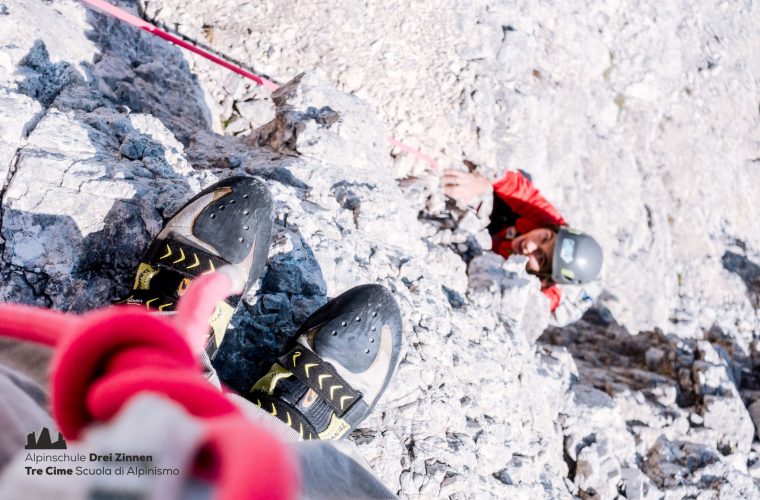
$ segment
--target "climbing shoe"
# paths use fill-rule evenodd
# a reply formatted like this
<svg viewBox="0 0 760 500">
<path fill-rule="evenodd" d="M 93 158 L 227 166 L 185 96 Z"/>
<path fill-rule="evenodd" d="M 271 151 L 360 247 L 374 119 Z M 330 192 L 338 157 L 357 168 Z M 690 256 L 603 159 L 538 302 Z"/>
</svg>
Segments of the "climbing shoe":
<svg viewBox="0 0 760 500">
<path fill-rule="evenodd" d="M 267 374 L 254 384 L 247 395 L 248 399 L 292 428 L 304 439 L 339 439 L 345 436 L 367 417 L 388 385 L 397 364 L 402 341 L 402 331 L 399 307 L 390 292 L 380 285 L 360 285 L 330 301 L 310 316 L 297 332 L 298 337 L 294 347 L 280 357 Z"/>
<path fill-rule="evenodd" d="M 145 253 L 139 265 L 132 290 L 127 298 L 117 303 L 143 306 L 152 311 L 170 313 L 176 306 L 177 301 L 196 277 L 212 272 L 223 265 L 232 265 L 246 283 L 243 294 L 256 282 L 265 267 L 271 239 L 273 220 L 272 198 L 262 181 L 248 177 L 231 177 L 208 187 L 189 201 L 168 221 Z M 236 295 L 218 303 L 210 320 L 211 334 L 207 342 L 206 351 L 212 358 L 220 346 L 229 323 L 241 297 Z"/>
</svg>

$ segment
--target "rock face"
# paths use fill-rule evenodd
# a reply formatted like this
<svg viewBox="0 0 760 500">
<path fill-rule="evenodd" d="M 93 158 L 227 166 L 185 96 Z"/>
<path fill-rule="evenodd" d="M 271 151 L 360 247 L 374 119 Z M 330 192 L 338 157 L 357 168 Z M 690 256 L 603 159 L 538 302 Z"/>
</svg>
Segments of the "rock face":
<svg viewBox="0 0 760 500">
<path fill-rule="evenodd" d="M 757 385 L 749 359 L 742 355 L 735 342 L 715 332 L 705 340 L 683 339 L 657 331 L 645 332 L 632 336 L 620 325 L 611 321 L 604 311 L 593 310 L 581 321 L 567 328 L 547 330 L 541 339 L 552 345 L 565 347 L 572 354 L 578 369 L 579 381 L 572 389 L 575 398 L 563 419 L 566 454 L 575 465 L 574 482 L 583 496 L 615 497 L 610 484 L 627 493 L 627 487 L 636 488 L 635 498 L 681 498 L 701 492 L 709 498 L 753 498 L 759 495 L 746 467 L 757 460 L 753 445 L 755 429 L 743 399 L 752 399 Z"/>
<path fill-rule="evenodd" d="M 504 8 L 457 3 L 432 38 L 406 20 L 395 27 L 409 37 L 421 36 L 419 58 L 462 31 L 476 31 L 441 52 L 452 60 L 432 73 L 441 93 L 450 93 L 457 107 L 416 85 L 418 66 L 409 63 L 388 38 L 378 38 L 369 51 L 383 55 L 391 79 L 370 78 L 355 65 L 326 65 L 327 75 L 288 69 L 283 49 L 295 47 L 305 68 L 310 30 L 322 21 L 321 15 L 272 2 L 271 16 L 310 14 L 314 24 L 282 29 L 283 46 L 268 44 L 263 34 L 239 36 L 246 54 L 266 55 L 266 70 L 295 77 L 273 93 L 199 63 L 166 43 L 88 10 L 76 1 L 5 1 L 0 10 L 0 238 L 0 299 L 78 311 L 105 305 L 125 294 L 139 257 L 166 218 L 193 193 L 228 175 L 254 175 L 266 181 L 275 201 L 276 224 L 266 273 L 239 309 L 214 365 L 228 385 L 244 393 L 289 341 L 301 322 L 326 300 L 359 283 L 382 283 L 394 293 L 403 311 L 405 346 L 393 384 L 369 419 L 350 436 L 377 474 L 391 489 L 408 498 L 642 498 L 758 498 L 754 480 L 760 473 L 752 419 L 757 420 L 760 386 L 754 378 L 756 311 L 756 238 L 738 218 L 723 239 L 704 241 L 721 223 L 717 215 L 699 213 L 706 225 L 691 236 L 708 254 L 674 255 L 669 245 L 684 229 L 696 195 L 662 201 L 641 188 L 651 177 L 644 167 L 626 169 L 614 183 L 610 171 L 593 169 L 600 163 L 664 165 L 665 145 L 659 140 L 644 141 L 644 157 L 616 132 L 631 132 L 655 119 L 645 102 L 682 83 L 672 71 L 664 87 L 622 63 L 636 59 L 626 48 L 609 55 L 591 29 L 592 45 L 581 45 L 570 27 L 575 23 L 623 24 L 623 7 L 594 6 L 607 20 L 567 13 L 555 18 L 539 1 L 526 17 Z M 460 256 L 475 242 L 486 246 L 474 220 L 463 214 L 456 228 L 420 215 L 448 209 L 433 177 L 397 178 L 420 170 L 405 157 L 389 155 L 388 124 L 394 133 L 424 133 L 441 141 L 427 144 L 491 164 L 506 156 L 516 163 L 534 159 L 536 179 L 591 227 L 597 227 L 611 253 L 610 270 L 637 276 L 629 294 L 615 278 L 601 295 L 619 320 L 600 307 L 572 328 L 544 333 L 549 317 L 538 283 L 523 271 L 524 261 L 474 254 L 468 272 Z M 250 6 L 241 6 L 227 25 L 208 24 L 185 2 L 149 1 L 147 12 L 198 31 L 211 45 L 224 48 L 241 20 L 257 20 Z M 680 108 L 655 115 L 672 141 L 682 140 L 688 113 L 717 84 L 699 80 L 667 105 Z M 548 181 L 549 165 L 559 181 L 582 180 L 603 195 L 601 216 L 578 191 L 561 192 Z M 573 64 L 552 72 L 555 44 L 592 57 L 590 70 Z M 641 85 L 627 85 L 619 100 L 586 72 L 599 70 L 616 88 L 641 75 Z M 377 14 L 404 6 L 348 5 L 342 14 L 357 20 L 365 7 Z M 636 323 L 668 326 L 668 336 L 655 329 L 632 337 L 623 326 Z M 204 15 L 231 16 L 228 2 L 205 2 Z M 575 141 L 576 119 L 598 131 L 593 139 Z M 439 124 L 429 127 L 410 118 L 419 105 Z M 740 113 L 733 129 L 738 135 L 754 123 L 748 113 Z M 729 193 L 742 200 L 752 191 L 751 172 L 747 181 Z M 391 80 L 415 90 L 388 100 Z M 755 11 L 723 42 L 733 47 Z M 669 278 L 653 294 L 651 277 L 667 269 Z M 363 22 L 344 25 L 357 33 L 384 27 Z M 463 111 L 448 126 L 441 117 L 452 109 Z M 534 124 L 535 142 L 524 141 L 528 123 Z M 460 127 L 460 148 L 450 148 L 455 128 Z M 551 117 L 543 118 L 546 107 L 566 106 Z M 546 52 L 534 67 L 526 54 Z M 507 130 L 508 144 L 496 140 L 497 130 Z M 686 19 L 681 31 L 691 36 L 695 29 Z M 675 194 L 683 178 L 662 189 Z M 631 199 L 620 211 L 611 201 Z M 676 287 L 670 264 L 681 270 Z M 670 224 L 664 207 L 673 208 L 675 220 Z M 554 137 L 560 146 L 551 147 L 541 138 Z M 694 285 L 702 278 L 716 290 Z M 634 25 L 645 15 L 634 9 Z M 637 61 L 641 71 L 655 62 Z M 583 99 L 566 100 L 572 90 Z M 623 220 L 608 224 L 612 212 Z"/>
</svg>

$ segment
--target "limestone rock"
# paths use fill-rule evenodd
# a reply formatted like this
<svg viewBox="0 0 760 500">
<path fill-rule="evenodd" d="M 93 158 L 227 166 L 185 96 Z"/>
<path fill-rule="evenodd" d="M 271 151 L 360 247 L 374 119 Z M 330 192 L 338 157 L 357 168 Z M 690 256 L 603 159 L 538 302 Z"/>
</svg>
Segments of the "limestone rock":
<svg viewBox="0 0 760 500">
<path fill-rule="evenodd" d="M 275 107 L 271 100 L 252 100 L 248 101 L 238 102 L 235 105 L 242 118 L 246 120 L 250 123 L 252 128 L 256 128 L 261 127 L 275 118 Z"/>
<path fill-rule="evenodd" d="M 637 468 L 623 468 L 621 473 L 625 486 L 625 495 L 627 499 L 634 500 L 658 500 L 662 497 L 662 493 L 652 482 L 647 475 L 646 475 Z"/>
<path fill-rule="evenodd" d="M 697 444 L 685 442 L 671 442 L 662 436 L 656 443 L 646 458 L 645 467 L 647 474 L 651 477 L 662 487 L 671 488 L 685 484 L 688 480 L 690 475 L 706 466 L 720 461 L 719 454 L 716 450 Z"/>
<path fill-rule="evenodd" d="M 581 449 L 576 461 L 575 483 L 582 492 L 582 497 L 589 498 L 613 498 L 617 495 L 618 485 L 622 479 L 620 463 L 607 447 L 609 443 L 605 441 L 597 441 Z"/>
<path fill-rule="evenodd" d="M 566 451 L 570 459 L 577 462 L 575 479 L 580 491 L 597 490 L 595 479 L 604 468 L 599 451 L 593 448 L 581 458 L 582 451 L 602 440 L 604 446 L 625 472 L 622 482 L 630 483 L 639 497 L 647 495 L 648 488 L 636 473 L 641 459 L 647 458 L 642 471 L 657 484 L 654 495 L 664 495 L 667 499 L 706 487 L 718 495 L 723 485 L 702 479 L 709 473 L 701 471 L 709 466 L 724 470 L 742 484 L 750 480 L 746 467 L 753 436 L 750 416 L 742 401 L 735 376 L 736 368 L 750 361 L 745 357 L 732 358 L 722 344 L 726 339 L 690 340 L 664 335 L 658 331 L 630 335 L 621 326 L 609 321 L 601 311 L 592 310 L 579 322 L 565 329 L 550 329 L 542 338 L 549 343 L 567 347 L 578 364 L 580 383 L 572 388 L 576 395 L 567 408 L 563 423 Z M 606 441 L 628 435 L 629 443 L 621 442 L 609 447 Z"/>
</svg>

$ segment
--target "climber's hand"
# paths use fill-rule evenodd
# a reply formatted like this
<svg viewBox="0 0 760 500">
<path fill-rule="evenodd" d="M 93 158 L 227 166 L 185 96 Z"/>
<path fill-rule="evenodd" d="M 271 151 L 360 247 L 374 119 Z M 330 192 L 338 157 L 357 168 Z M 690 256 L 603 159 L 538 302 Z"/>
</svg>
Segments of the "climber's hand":
<svg viewBox="0 0 760 500">
<path fill-rule="evenodd" d="M 461 203 L 466 204 L 482 195 L 492 188 L 492 184 L 490 180 L 477 172 L 469 173 L 457 170 L 446 170 L 442 178 L 443 193 Z"/>
</svg>

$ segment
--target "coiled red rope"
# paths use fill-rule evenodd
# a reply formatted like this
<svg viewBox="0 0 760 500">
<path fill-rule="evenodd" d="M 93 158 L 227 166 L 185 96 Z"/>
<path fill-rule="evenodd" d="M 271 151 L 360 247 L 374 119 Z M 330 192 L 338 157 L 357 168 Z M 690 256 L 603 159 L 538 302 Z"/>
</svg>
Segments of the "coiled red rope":
<svg viewBox="0 0 760 500">
<path fill-rule="evenodd" d="M 77 439 L 89 424 L 109 421 L 133 396 L 146 392 L 158 394 L 175 402 L 204 424 L 205 438 L 202 456 L 211 459 L 195 465 L 199 476 L 218 480 L 217 498 L 226 500 L 284 498 L 295 498 L 300 486 L 295 463 L 285 446 L 267 432 L 248 422 L 238 408 L 204 378 L 198 359 L 203 339 L 209 332 L 207 320 L 219 300 L 240 290 L 225 272 L 217 272 L 195 280 L 181 299 L 175 316 L 155 316 L 136 306 L 114 306 L 80 316 L 23 305 L 0 304 L 0 336 L 55 346 L 51 375 L 51 391 L 53 415 L 62 433 L 69 439 Z"/>
</svg>

